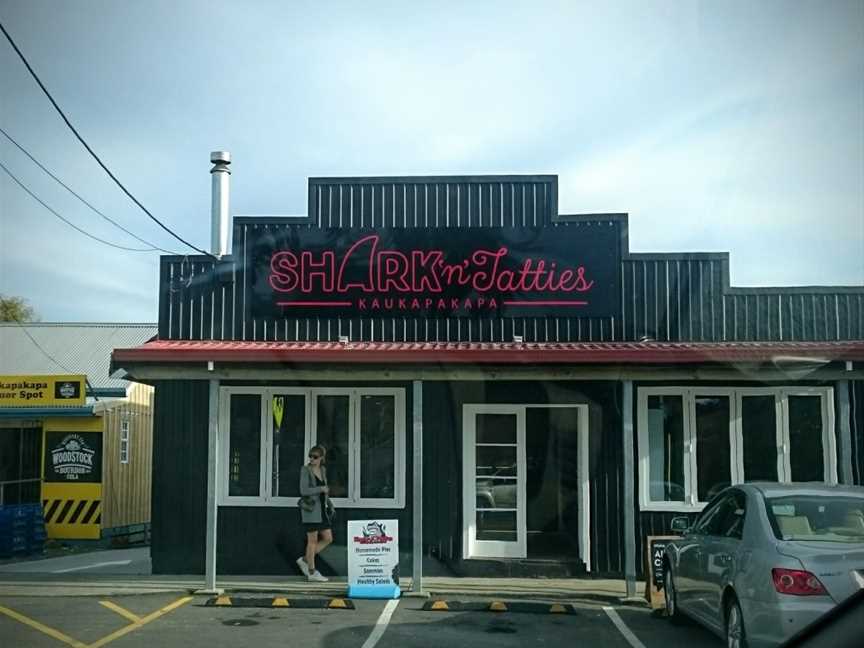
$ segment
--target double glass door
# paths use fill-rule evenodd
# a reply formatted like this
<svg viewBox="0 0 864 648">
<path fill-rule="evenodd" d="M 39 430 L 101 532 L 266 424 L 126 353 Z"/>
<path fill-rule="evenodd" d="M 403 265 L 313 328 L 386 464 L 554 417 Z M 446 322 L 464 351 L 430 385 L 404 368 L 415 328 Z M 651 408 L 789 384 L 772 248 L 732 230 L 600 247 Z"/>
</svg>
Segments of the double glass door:
<svg viewBox="0 0 864 648">
<path fill-rule="evenodd" d="M 463 406 L 463 555 L 467 558 L 527 558 L 571 560 L 588 557 L 587 407 L 583 405 L 546 405 L 472 404 Z"/>
</svg>

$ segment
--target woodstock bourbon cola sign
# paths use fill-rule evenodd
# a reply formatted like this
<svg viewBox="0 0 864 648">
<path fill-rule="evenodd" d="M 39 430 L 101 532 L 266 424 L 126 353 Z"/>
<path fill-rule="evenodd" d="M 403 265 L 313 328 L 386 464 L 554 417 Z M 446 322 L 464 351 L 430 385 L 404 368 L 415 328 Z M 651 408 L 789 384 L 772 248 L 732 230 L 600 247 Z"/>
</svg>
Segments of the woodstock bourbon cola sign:
<svg viewBox="0 0 864 648">
<path fill-rule="evenodd" d="M 293 226 L 262 231 L 256 239 L 247 242 L 247 282 L 251 295 L 251 317 L 331 317 L 370 318 L 393 317 L 422 318 L 463 317 L 481 318 L 554 316 L 559 317 L 606 317 L 616 315 L 620 305 L 620 232 L 617 222 L 606 222 L 539 228 L 387 229 L 317 229 Z"/>
</svg>

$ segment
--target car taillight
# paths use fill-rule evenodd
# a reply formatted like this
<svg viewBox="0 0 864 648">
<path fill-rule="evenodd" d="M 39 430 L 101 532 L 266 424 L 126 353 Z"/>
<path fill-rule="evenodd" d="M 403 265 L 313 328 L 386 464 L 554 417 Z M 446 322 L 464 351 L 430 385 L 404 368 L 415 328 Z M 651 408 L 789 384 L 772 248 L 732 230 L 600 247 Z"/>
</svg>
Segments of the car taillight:
<svg viewBox="0 0 864 648">
<path fill-rule="evenodd" d="M 817 595 L 823 595 L 827 594 L 826 590 L 816 576 L 810 572 L 802 570 L 795 570 L 779 568 L 774 568 L 772 571 L 772 577 L 775 588 L 778 593 L 800 596 Z"/>
</svg>

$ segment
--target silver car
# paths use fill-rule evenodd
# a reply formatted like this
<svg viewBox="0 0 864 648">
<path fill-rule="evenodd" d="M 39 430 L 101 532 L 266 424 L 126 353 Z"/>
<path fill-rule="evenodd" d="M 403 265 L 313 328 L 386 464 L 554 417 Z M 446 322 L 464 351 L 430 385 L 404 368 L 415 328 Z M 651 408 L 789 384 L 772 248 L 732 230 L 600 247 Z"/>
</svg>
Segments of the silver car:
<svg viewBox="0 0 864 648">
<path fill-rule="evenodd" d="M 664 560 L 664 589 L 667 615 L 674 621 L 685 614 L 726 639 L 728 647 L 776 646 L 864 586 L 864 487 L 840 486 L 812 483 L 749 483 L 728 487 L 711 500 L 692 526 L 685 516 L 672 519 L 672 529 L 684 535 L 667 545 Z"/>
</svg>

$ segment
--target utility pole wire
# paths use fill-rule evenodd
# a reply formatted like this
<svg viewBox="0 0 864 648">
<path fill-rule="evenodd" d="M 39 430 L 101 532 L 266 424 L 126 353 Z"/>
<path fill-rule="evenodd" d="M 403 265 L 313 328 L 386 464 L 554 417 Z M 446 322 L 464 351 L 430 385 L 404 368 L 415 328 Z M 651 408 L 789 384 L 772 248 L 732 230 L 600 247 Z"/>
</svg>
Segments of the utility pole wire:
<svg viewBox="0 0 864 648">
<path fill-rule="evenodd" d="M 180 255 L 180 253 L 161 248 L 146 240 L 138 236 L 115 221 L 100 211 L 91 204 L 62 181 L 43 165 L 0 126 L 0 133 L 4 136 L 44 172 L 89 208 L 104 219 L 142 243 L 149 246 L 154 250 L 162 251 L 168 254 Z"/>
<path fill-rule="evenodd" d="M 88 237 L 106 245 L 123 250 L 137 252 L 151 252 L 156 250 L 152 248 L 134 248 L 118 245 L 105 240 L 93 235 L 69 221 L 35 195 L 32 191 L 28 188 L 4 165 L 0 161 L 0 168 L 29 195 L 49 211 L 64 222 Z"/>
<path fill-rule="evenodd" d="M 91 148 L 71 123 L 42 82 L 13 40 L 1 22 L 0 29 L 39 86 L 70 129 L 79 141 L 121 190 L 149 217 L 167 232 L 175 238 L 192 249 L 206 256 L 218 261 L 215 256 L 193 245 L 175 233 L 157 218 L 132 194 L 125 187 L 108 168 Z"/>
<path fill-rule="evenodd" d="M 37 348 L 50 360 L 56 365 L 65 371 L 69 374 L 77 374 L 62 364 L 47 352 L 35 339 L 28 331 L 24 322 L 22 322 L 13 314 L 13 320 Z M 87 386 L 90 390 L 95 400 L 99 401 L 98 395 L 97 395 L 88 378 L 85 373 L 85 381 Z"/>
</svg>

